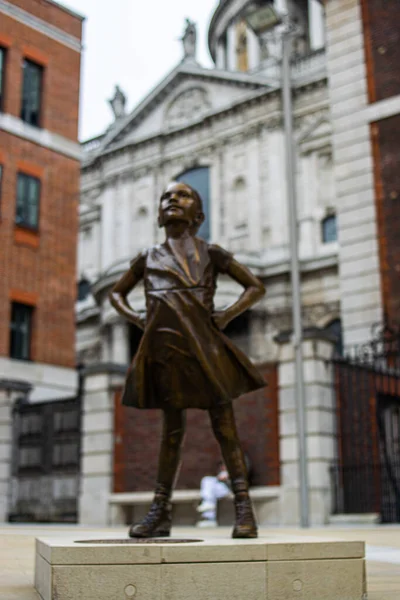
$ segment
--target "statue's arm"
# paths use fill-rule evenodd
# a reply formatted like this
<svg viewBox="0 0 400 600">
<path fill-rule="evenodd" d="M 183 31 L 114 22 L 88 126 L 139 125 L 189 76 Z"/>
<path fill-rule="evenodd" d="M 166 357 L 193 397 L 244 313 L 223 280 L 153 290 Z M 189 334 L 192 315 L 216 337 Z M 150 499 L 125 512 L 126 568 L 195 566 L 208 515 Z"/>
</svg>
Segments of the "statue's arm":
<svg viewBox="0 0 400 600">
<path fill-rule="evenodd" d="M 133 261 L 132 261 L 130 269 L 124 274 L 111 291 L 109 295 L 110 302 L 115 309 L 130 322 L 134 324 L 141 329 L 144 330 L 145 326 L 145 317 L 140 313 L 134 310 L 130 305 L 127 299 L 127 295 L 131 292 L 144 276 L 145 260 L 145 256 L 141 255 Z"/>
<path fill-rule="evenodd" d="M 233 320 L 252 306 L 263 297 L 266 291 L 264 286 L 260 280 L 246 267 L 232 258 L 229 262 L 225 271 L 228 275 L 243 287 L 244 291 L 234 303 L 223 311 L 219 311 L 214 314 L 214 320 L 219 327 L 223 329 Z"/>
</svg>

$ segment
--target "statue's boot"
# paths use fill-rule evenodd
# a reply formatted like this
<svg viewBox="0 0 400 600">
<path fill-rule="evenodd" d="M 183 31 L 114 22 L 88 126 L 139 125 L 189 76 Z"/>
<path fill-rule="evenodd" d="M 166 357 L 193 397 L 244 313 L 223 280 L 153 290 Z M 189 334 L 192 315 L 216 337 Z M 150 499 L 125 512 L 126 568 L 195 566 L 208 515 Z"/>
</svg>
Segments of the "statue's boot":
<svg viewBox="0 0 400 600">
<path fill-rule="evenodd" d="M 154 498 L 148 513 L 140 523 L 132 525 L 129 530 L 129 536 L 133 538 L 169 537 L 170 533 L 172 519 L 171 518 L 171 506 L 170 502 L 171 490 L 162 484 L 157 484 L 155 491 Z"/>
<path fill-rule="evenodd" d="M 232 487 L 234 494 L 234 502 L 236 519 L 234 528 L 232 534 L 232 538 L 257 538 L 258 536 L 257 526 L 254 515 L 251 501 L 249 495 L 247 479 L 237 479 L 232 482 Z"/>
</svg>

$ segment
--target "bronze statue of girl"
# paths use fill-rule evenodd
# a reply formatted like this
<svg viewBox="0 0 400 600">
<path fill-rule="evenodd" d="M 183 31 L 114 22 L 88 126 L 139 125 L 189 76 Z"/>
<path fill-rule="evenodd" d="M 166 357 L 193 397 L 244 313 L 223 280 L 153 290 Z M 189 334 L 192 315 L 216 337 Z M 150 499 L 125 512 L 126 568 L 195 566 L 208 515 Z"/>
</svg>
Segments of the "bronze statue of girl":
<svg viewBox="0 0 400 600">
<path fill-rule="evenodd" d="M 204 219 L 201 199 L 197 192 L 184 183 L 171 182 L 161 196 L 159 208 L 159 226 L 166 229 L 166 241 L 143 252 L 132 261 L 129 269 L 115 286 L 110 295 L 111 302 L 117 311 L 131 322 L 144 330 L 142 341 L 128 373 L 122 403 L 138 408 L 157 408 L 163 410 L 163 430 L 155 495 L 149 512 L 142 522 L 131 527 L 129 533 L 130 537 L 160 537 L 170 535 L 171 519 L 170 500 L 180 461 L 180 451 L 185 431 L 185 410 L 191 408 L 209 410 L 213 431 L 219 443 L 230 478 L 234 495 L 236 519 L 232 537 L 239 538 L 257 537 L 257 528 L 249 496 L 246 468 L 236 428 L 232 400 L 240 395 L 266 386 L 260 374 L 248 359 L 222 332 L 229 322 L 246 310 L 261 298 L 265 292 L 263 285 L 247 268 L 236 261 L 231 254 L 216 245 L 210 245 L 195 235 Z M 213 303 L 218 273 L 227 274 L 245 288 L 239 299 L 224 311 L 215 312 Z M 142 278 L 144 280 L 147 315 L 146 320 L 128 304 L 127 296 Z"/>
</svg>

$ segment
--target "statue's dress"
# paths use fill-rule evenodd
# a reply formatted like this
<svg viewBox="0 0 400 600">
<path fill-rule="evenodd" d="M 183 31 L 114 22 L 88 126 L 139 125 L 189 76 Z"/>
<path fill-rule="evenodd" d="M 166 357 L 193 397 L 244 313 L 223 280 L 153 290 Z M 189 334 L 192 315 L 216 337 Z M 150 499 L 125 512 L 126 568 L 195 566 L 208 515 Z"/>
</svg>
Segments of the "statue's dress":
<svg viewBox="0 0 400 600">
<path fill-rule="evenodd" d="M 226 273 L 233 256 L 218 246 L 209 245 L 199 238 L 195 239 L 200 262 L 190 261 L 190 275 L 173 252 L 167 242 L 151 248 L 134 259 L 130 267 L 138 278 L 144 278 L 147 313 L 147 321 L 143 337 L 128 373 L 123 398 L 123 404 L 140 408 L 164 408 L 173 407 L 179 409 L 193 408 L 208 409 L 227 402 L 245 393 L 264 387 L 266 383 L 247 357 L 222 333 L 213 321 L 212 315 L 214 308 L 213 301 L 218 273 Z"/>
</svg>

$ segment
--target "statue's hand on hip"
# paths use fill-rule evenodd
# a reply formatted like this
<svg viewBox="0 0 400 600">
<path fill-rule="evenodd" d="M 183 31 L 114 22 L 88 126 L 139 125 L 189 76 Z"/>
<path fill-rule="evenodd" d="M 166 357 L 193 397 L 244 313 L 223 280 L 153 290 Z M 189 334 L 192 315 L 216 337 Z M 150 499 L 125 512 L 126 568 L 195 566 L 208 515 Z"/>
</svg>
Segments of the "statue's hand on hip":
<svg viewBox="0 0 400 600">
<path fill-rule="evenodd" d="M 217 311 L 213 313 L 212 317 L 215 324 L 220 330 L 224 330 L 229 323 L 231 319 L 228 314 L 227 311 Z"/>
<path fill-rule="evenodd" d="M 137 311 L 137 326 L 143 330 L 145 329 L 147 320 L 147 314 L 145 310 L 139 310 L 141 311 Z"/>
</svg>

